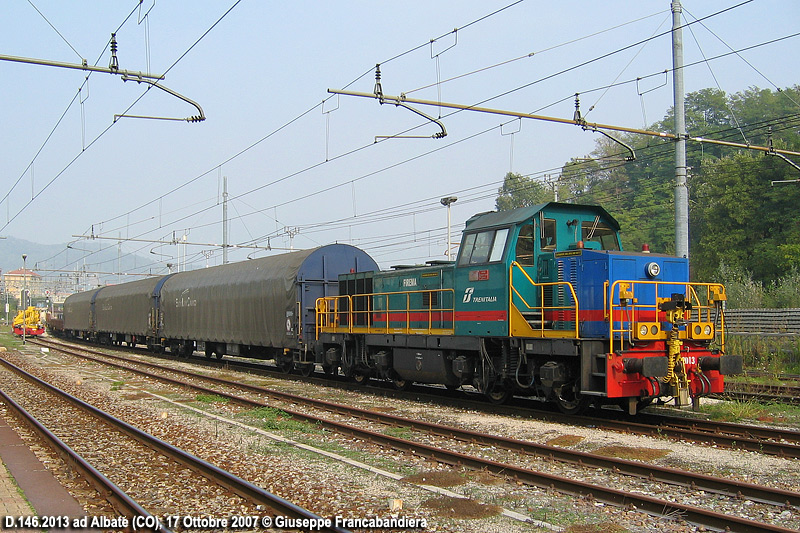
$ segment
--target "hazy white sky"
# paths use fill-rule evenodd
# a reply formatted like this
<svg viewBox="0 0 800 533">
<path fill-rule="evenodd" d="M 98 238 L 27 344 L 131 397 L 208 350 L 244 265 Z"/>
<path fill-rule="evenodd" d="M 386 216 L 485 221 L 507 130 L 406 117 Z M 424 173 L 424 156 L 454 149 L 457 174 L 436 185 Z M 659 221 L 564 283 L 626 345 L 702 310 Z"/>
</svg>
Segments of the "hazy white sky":
<svg viewBox="0 0 800 533">
<path fill-rule="evenodd" d="M 183 118 L 199 113 L 192 105 L 165 92 L 109 75 L 0 61 L 0 123 L 4 124 L 0 153 L 0 233 L 44 243 L 65 243 L 82 234 L 128 240 L 121 250 L 154 258 L 150 269 L 183 260 L 195 267 L 221 263 L 222 224 L 222 176 L 228 178 L 230 243 L 254 243 L 275 248 L 307 248 L 336 241 L 349 242 L 367 250 L 382 266 L 444 258 L 446 213 L 438 199 L 452 194 L 460 198 L 452 207 L 454 234 L 472 214 L 493 209 L 497 188 L 507 171 L 536 176 L 555 174 L 568 159 L 590 153 L 597 135 L 571 126 L 440 110 L 448 135 L 442 139 L 396 139 L 375 143 L 375 136 L 399 134 L 432 135 L 440 128 L 410 111 L 363 98 L 329 97 L 328 87 L 372 92 L 375 64 L 380 62 L 384 93 L 572 118 L 576 92 L 587 120 L 640 128 L 662 118 L 672 101 L 671 38 L 665 33 L 671 28 L 670 1 L 434 1 L 378 2 L 156 1 L 78 2 L 8 0 L 0 3 L 0 54 L 103 66 L 110 64 L 109 37 L 117 32 L 119 69 L 165 74 L 163 85 L 200 105 L 208 120 L 201 123 L 127 118 L 113 121 L 118 113 Z M 684 29 L 686 92 L 714 86 L 732 94 L 754 86 L 773 89 L 797 84 L 799 38 L 780 39 L 800 32 L 800 4 L 792 1 L 683 0 L 685 23 L 729 9 Z M 173 236 L 199 246 L 157 245 L 148 241 L 172 240 Z M 68 267 L 66 254 L 49 259 L 53 268 Z M 243 260 L 251 250 L 231 250 L 230 260 Z M 118 246 L 115 240 L 96 240 L 91 246 Z M 438 108 L 419 108 L 438 117 Z"/>
</svg>

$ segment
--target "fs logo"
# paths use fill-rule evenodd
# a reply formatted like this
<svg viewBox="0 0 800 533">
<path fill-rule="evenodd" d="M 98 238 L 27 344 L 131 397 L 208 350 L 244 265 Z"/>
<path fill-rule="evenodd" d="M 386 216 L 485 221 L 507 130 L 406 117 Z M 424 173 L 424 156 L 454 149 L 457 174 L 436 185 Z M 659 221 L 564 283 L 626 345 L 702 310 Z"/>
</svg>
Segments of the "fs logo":
<svg viewBox="0 0 800 533">
<path fill-rule="evenodd" d="M 471 299 L 474 289 L 473 287 L 469 287 L 465 289 L 465 291 L 463 299 L 463 303 L 469 303 Z"/>
<path fill-rule="evenodd" d="M 473 297 L 474 289 L 473 287 L 469 287 L 465 289 L 463 299 L 463 303 L 493 303 L 497 302 L 497 296 L 477 296 Z"/>
</svg>

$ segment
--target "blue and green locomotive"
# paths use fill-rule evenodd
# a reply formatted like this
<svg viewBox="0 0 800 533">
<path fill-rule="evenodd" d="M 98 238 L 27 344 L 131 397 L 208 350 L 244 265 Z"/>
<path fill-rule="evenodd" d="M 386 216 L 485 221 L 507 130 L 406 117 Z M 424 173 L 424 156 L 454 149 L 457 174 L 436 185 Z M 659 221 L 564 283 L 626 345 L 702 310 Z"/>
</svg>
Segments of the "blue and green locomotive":
<svg viewBox="0 0 800 533">
<path fill-rule="evenodd" d="M 665 255 L 621 251 L 618 223 L 601 207 L 553 202 L 509 211 L 480 213 L 467 221 L 456 261 L 432 261 L 424 265 L 394 267 L 388 271 L 353 272 L 340 274 L 338 294 L 317 300 L 316 359 L 329 372 L 339 369 L 358 381 L 371 377 L 389 379 L 402 388 L 413 382 L 443 384 L 452 389 L 468 384 L 498 403 L 513 395 L 528 395 L 555 402 L 564 412 L 577 412 L 590 404 L 617 403 L 632 414 L 657 397 L 672 396 L 679 406 L 723 390 L 723 375 L 742 372 L 742 357 L 724 353 L 724 287 L 717 283 L 689 283 L 688 259 Z"/>
</svg>

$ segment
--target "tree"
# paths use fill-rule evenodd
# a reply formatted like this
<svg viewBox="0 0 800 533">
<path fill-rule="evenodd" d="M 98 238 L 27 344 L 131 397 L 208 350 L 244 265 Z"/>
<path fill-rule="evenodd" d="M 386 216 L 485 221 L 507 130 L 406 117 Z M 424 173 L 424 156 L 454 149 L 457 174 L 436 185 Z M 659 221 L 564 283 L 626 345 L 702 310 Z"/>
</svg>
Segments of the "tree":
<svg viewBox="0 0 800 533">
<path fill-rule="evenodd" d="M 545 203 L 553 200 L 553 195 L 544 184 L 531 178 L 515 173 L 510 172 L 505 175 L 503 184 L 498 190 L 498 196 L 496 200 L 496 208 L 499 210 L 507 210 Z"/>
<path fill-rule="evenodd" d="M 720 281 L 720 264 L 727 264 L 730 271 L 747 272 L 754 282 L 766 287 L 789 278 L 791 272 L 800 272 L 800 184 L 771 185 L 771 181 L 799 179 L 800 171 L 781 159 L 750 150 L 690 141 L 687 145 L 687 158 L 690 207 L 689 224 L 692 279 Z M 674 142 L 660 138 L 616 132 L 613 136 L 635 150 L 635 161 L 624 161 L 627 150 L 620 144 L 600 135 L 594 149 L 587 157 L 572 159 L 563 166 L 559 184 L 560 201 L 602 205 L 620 222 L 623 249 L 638 249 L 646 242 L 654 252 L 674 253 L 674 189 L 675 185 Z M 767 145 L 771 140 L 775 148 L 800 151 L 800 85 L 776 91 L 754 88 L 731 95 L 717 89 L 703 89 L 686 96 L 686 122 L 689 135 L 748 144 Z M 497 208 L 504 209 L 550 200 L 551 196 L 542 184 L 515 174 L 508 174 L 497 200 Z M 647 129 L 656 131 L 672 132 L 674 111 L 670 108 L 663 119 Z M 790 157 L 799 165 L 800 158 Z"/>
</svg>

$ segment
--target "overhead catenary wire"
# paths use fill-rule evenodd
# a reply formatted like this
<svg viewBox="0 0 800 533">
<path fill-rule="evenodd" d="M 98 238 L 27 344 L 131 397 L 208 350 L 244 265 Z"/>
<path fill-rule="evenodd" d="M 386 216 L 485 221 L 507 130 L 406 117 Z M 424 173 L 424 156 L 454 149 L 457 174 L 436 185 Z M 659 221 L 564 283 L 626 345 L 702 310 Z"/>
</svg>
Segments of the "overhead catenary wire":
<svg viewBox="0 0 800 533">
<path fill-rule="evenodd" d="M 276 180 L 252 189 L 241 194 L 240 197 L 246 196 L 270 186 L 294 177 L 308 171 L 316 168 L 324 163 L 345 157 L 357 152 L 370 146 L 371 145 L 365 145 L 330 159 L 310 166 Z M 232 160 L 280 131 L 295 121 L 317 108 L 320 104 L 319 103 L 302 114 L 273 131 L 269 135 L 264 137 L 233 156 L 220 165 L 224 164 Z M 157 199 L 149 202 L 136 209 L 139 209 L 171 194 L 179 190 L 187 185 L 196 181 L 211 172 L 214 169 L 212 169 L 175 188 L 161 196 Z M 332 186 L 319 191 L 315 194 L 320 194 L 338 187 L 339 186 Z M 113 220 L 132 213 L 135 209 L 108 220 Z M 760 46 L 764 44 L 770 44 L 775 42 L 778 40 L 773 40 L 754 46 Z M 794 37 L 800 34 L 800 33 L 788 36 L 787 36 L 780 39 L 780 40 Z M 687 65 L 683 68 L 706 62 L 704 61 Z M 661 75 L 663 73 L 661 72 L 648 75 L 651 76 Z M 269 209 L 286 204 L 277 204 L 268 208 Z M 631 83 L 637 80 L 629 80 L 622 83 Z M 560 101 L 562 101 L 572 97 L 566 97 Z M 495 128 L 491 128 L 483 132 L 490 131 Z M 613 86 L 619 85 L 619 83 L 611 84 Z M 367 176 L 363 176 L 356 179 L 362 179 Z M 415 159 L 417 157 L 406 160 L 408 161 Z M 747 49 L 754 48 L 749 46 Z M 600 90 L 599 88 L 597 89 L 590 89 L 593 90 Z M 307 195 L 302 198 L 310 197 Z M 581 91 L 585 93 L 589 91 Z M 432 152 L 427 152 L 426 155 Z M 712 58 L 708 60 L 715 59 L 716 58 Z M 643 79 L 641 77 L 636 79 Z M 345 183 L 351 183 L 349 181 Z M 368 174 L 373 175 L 374 173 Z"/>
<path fill-rule="evenodd" d="M 242 195 L 252 194 L 254 192 L 289 179 L 301 173 L 318 167 L 319 164 L 307 167 L 301 171 L 288 175 L 246 192 Z M 580 64 L 581 66 L 618 52 L 648 41 L 656 37 L 649 38 L 622 48 L 618 50 Z M 428 45 L 430 43 L 424 43 L 410 49 L 400 54 L 398 54 L 382 62 L 382 64 L 392 61 Z M 514 2 L 504 8 L 497 10 L 462 27 L 462 29 L 466 28 L 502 11 L 520 3 Z M 482 101 L 477 104 L 478 105 L 494 99 L 539 82 L 547 78 L 543 78 L 529 84 L 527 84 L 512 90 Z M 707 16 L 699 20 L 704 20 L 748 3 L 753 0 L 747 0 L 736 5 Z M 173 193 L 182 188 L 187 184 L 198 180 L 202 176 L 198 176 L 188 182 L 160 196 L 159 199 L 163 198 Z M 291 123 L 308 113 L 313 109 L 315 109 L 321 104 L 318 104 L 275 131 L 276 133 Z M 261 142 L 260 141 L 250 146 L 228 159 L 225 163 L 229 162 Z M 339 156 L 339 158 L 353 154 L 368 146 L 360 147 Z M 448 32 L 437 38 L 439 39 L 448 35 L 453 32 Z M 573 67 L 559 72 L 562 73 L 578 67 Z M 157 200 L 154 200 L 144 205 L 148 205 Z M 360 76 L 357 80 L 363 77 L 366 73 Z M 348 86 L 353 84 L 355 82 L 351 82 Z M 261 139 L 264 140 L 270 136 Z M 554 75 L 546 77 L 548 78 Z"/>
<path fill-rule="evenodd" d="M 486 197 L 490 197 L 496 194 L 496 191 L 491 191 Z M 270 207 L 259 211 L 265 211 L 273 208 L 275 206 L 270 206 Z M 290 200 L 284 203 L 291 203 L 294 201 L 300 200 L 298 199 L 293 199 L 295 200 Z M 348 181 L 338 185 L 339 186 L 345 185 L 351 182 Z M 486 131 L 490 131 L 494 129 L 494 127 L 493 127 L 481 133 L 485 133 Z M 332 186 L 334 187 L 330 187 L 326 190 L 337 187 L 338 186 Z M 775 119 L 770 119 L 769 121 L 765 121 L 768 122 L 773 120 Z M 315 194 L 319 193 L 319 191 L 316 193 L 312 193 Z M 442 148 L 440 148 L 435 149 L 438 150 Z M 370 173 L 373 174 L 375 173 Z"/>
<path fill-rule="evenodd" d="M 114 126 L 115 122 L 113 122 L 104 129 L 75 156 L 54 176 L 27 202 L 20 208 L 14 216 L 9 218 L 4 225 L 0 227 L 0 231 L 4 230 L 12 222 L 23 212 L 44 192 L 76 162 L 79 158 Z M 197 39 L 193 45 L 168 67 L 165 74 L 174 68 L 188 53 L 192 49 L 226 16 L 242 1 L 237 0 L 212 26 Z M 126 113 L 131 109 L 147 94 L 147 90 L 128 106 L 124 113 Z M 121 26 L 125 24 L 136 11 L 138 8 L 138 4 L 129 14 L 123 22 Z M 11 192 L 10 190 L 5 197 L 7 199 Z M 75 98 L 70 102 L 70 107 L 74 102 Z"/>
</svg>

